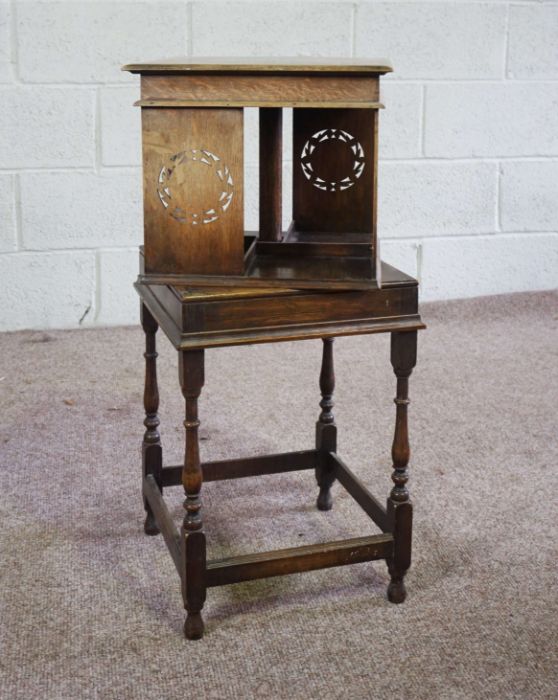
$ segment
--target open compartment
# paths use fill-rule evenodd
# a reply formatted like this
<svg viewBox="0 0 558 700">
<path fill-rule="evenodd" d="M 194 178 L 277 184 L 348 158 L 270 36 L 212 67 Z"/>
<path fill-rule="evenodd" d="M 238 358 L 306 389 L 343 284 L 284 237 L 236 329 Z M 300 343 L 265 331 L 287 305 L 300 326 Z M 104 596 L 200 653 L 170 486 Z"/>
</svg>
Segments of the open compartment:
<svg viewBox="0 0 558 700">
<path fill-rule="evenodd" d="M 297 288 L 364 289 L 380 286 L 376 227 L 377 213 L 377 176 L 379 76 L 390 69 L 386 65 L 358 63 L 332 66 L 318 62 L 272 66 L 234 65 L 162 64 L 127 67 L 142 74 L 142 113 L 145 217 L 145 270 L 142 281 L 161 283 L 186 283 L 195 286 L 256 286 Z M 259 107 L 259 232 L 246 232 L 243 219 L 244 181 L 243 145 L 244 131 L 244 107 Z M 292 187 L 293 191 L 292 223 L 282 231 L 282 117 L 285 106 L 293 109 Z"/>
</svg>

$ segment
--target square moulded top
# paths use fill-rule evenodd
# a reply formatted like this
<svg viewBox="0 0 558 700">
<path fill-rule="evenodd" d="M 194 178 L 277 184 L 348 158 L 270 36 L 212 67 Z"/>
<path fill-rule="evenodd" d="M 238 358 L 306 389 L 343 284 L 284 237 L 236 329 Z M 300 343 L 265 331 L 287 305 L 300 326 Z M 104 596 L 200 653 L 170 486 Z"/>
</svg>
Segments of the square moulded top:
<svg viewBox="0 0 558 700">
<path fill-rule="evenodd" d="M 223 74 L 259 74 L 264 73 L 315 74 L 366 74 L 382 75 L 393 71 L 390 62 L 384 59 L 358 58 L 259 57 L 179 57 L 140 63 L 131 63 L 123 66 L 121 70 L 133 73 L 150 74 L 218 73 Z"/>
</svg>

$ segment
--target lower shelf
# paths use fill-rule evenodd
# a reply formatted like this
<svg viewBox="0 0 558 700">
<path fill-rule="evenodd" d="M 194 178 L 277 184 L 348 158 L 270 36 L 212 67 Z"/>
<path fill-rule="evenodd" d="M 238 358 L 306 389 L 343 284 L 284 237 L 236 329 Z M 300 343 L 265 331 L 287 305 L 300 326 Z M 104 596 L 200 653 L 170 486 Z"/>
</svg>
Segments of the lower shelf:
<svg viewBox="0 0 558 700">
<path fill-rule="evenodd" d="M 388 558 L 392 557 L 394 552 L 394 538 L 390 518 L 382 506 L 334 452 L 321 452 L 315 449 L 310 450 L 202 463 L 204 482 L 294 471 L 316 468 L 319 463 L 326 464 L 339 482 L 378 526 L 383 530 L 381 534 L 223 558 L 207 562 L 203 576 L 205 587 L 225 585 L 245 581 Z M 162 488 L 181 484 L 182 466 L 163 467 L 157 479 L 152 473 L 146 476 L 143 483 L 143 493 L 150 506 L 180 576 L 184 578 L 186 570 L 182 540 L 188 534 L 179 532 L 174 523 L 162 495 Z"/>
<path fill-rule="evenodd" d="M 393 535 L 384 533 L 365 537 L 310 545 L 245 555 L 210 561 L 207 564 L 206 583 L 208 587 L 230 584 L 238 582 L 351 564 L 386 558 L 391 555 L 393 547 Z"/>
</svg>

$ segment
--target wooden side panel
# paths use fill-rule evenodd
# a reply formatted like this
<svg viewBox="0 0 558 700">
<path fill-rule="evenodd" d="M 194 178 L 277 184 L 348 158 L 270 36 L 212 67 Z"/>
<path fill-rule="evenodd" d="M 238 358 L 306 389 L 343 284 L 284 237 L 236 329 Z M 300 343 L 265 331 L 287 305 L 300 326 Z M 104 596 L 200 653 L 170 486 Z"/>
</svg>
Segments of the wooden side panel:
<svg viewBox="0 0 558 700">
<path fill-rule="evenodd" d="M 141 76 L 141 100 L 171 99 L 204 101 L 215 100 L 258 102 L 264 104 L 268 102 L 338 102 L 342 104 L 349 102 L 377 102 L 379 98 L 378 76 L 345 76 L 341 77 L 317 75 L 306 76 L 288 75 L 211 75 Z"/>
<path fill-rule="evenodd" d="M 376 109 L 313 109 L 299 108 L 294 110 L 293 121 L 293 211 L 294 227 L 297 231 L 334 232 L 359 232 L 369 233 L 371 246 L 375 244 L 376 168 L 375 137 Z"/>
<path fill-rule="evenodd" d="M 204 274 L 242 274 L 244 250 L 243 215 L 243 109 L 151 109 L 142 109 L 145 253 L 145 273 Z"/>
</svg>

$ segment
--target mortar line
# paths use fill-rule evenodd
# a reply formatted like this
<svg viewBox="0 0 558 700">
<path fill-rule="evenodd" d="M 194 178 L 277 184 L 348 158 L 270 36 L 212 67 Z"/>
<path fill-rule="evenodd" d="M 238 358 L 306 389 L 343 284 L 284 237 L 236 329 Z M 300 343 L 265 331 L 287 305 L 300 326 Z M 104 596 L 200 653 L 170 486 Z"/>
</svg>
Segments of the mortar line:
<svg viewBox="0 0 558 700">
<path fill-rule="evenodd" d="M 500 85 L 503 81 L 502 77 L 472 78 L 448 78 L 426 77 L 402 78 L 388 76 L 384 80 L 393 85 L 416 84 L 422 85 L 431 83 L 445 85 L 465 84 L 478 85 Z M 60 82 L 20 80 L 18 84 L 23 88 L 34 89 L 38 87 L 49 88 L 72 88 L 84 90 L 100 87 L 119 88 L 139 87 L 139 83 L 135 81 L 110 82 L 100 81 L 81 82 L 65 81 Z M 527 85 L 544 83 L 553 84 L 558 83 L 558 78 L 545 77 L 543 78 L 533 77 L 528 79 L 524 78 L 508 78 L 505 82 L 510 84 Z M 9 88 L 11 83 L 2 83 L 0 88 Z"/>
<path fill-rule="evenodd" d="M 135 246 L 118 246 L 112 247 L 104 245 L 93 247 L 81 247 L 59 248 L 36 248 L 30 247 L 15 251 L 3 251 L 0 255 L 19 255 L 34 254 L 39 253 L 44 254 L 75 253 L 120 252 L 124 252 L 137 253 L 138 249 L 137 243 Z"/>
<path fill-rule="evenodd" d="M 519 155 L 503 156 L 499 155 L 491 156 L 474 156 L 468 157 L 458 156 L 454 157 L 430 156 L 418 156 L 395 158 L 379 158 L 380 163 L 408 165 L 416 165 L 429 164 L 433 165 L 458 164 L 483 164 L 507 162 L 558 162 L 558 153 L 553 155 L 541 155 L 531 156 Z M 96 173 L 95 165 L 85 166 L 47 166 L 0 167 L 0 174 L 39 173 L 77 173 L 92 174 Z M 99 172 L 102 174 L 106 171 L 127 173 L 140 172 L 142 164 L 138 163 L 134 165 L 120 164 L 102 164 Z M 253 168 L 257 167 L 257 161 L 246 163 L 247 167 Z M 286 164 L 292 165 L 292 159 L 284 159 Z"/>
<path fill-rule="evenodd" d="M 458 241 L 483 238 L 491 240 L 509 238 L 515 238 L 554 237 L 558 238 L 558 232 L 554 230 L 542 231 L 538 230 L 532 231 L 511 231 L 497 231 L 476 233 L 470 232 L 455 234 L 424 235 L 424 234 L 406 236 L 380 235 L 380 241 L 394 243 L 414 243 L 422 246 L 428 241 Z M 125 247 L 120 246 L 116 247 L 99 246 L 90 248 L 75 247 L 67 248 L 54 248 L 40 249 L 30 248 L 14 251 L 7 251 L 0 253 L 0 257 L 19 256 L 24 257 L 39 254 L 56 254 L 91 253 L 95 255 L 105 252 L 124 252 L 137 253 L 137 246 Z"/>
</svg>

